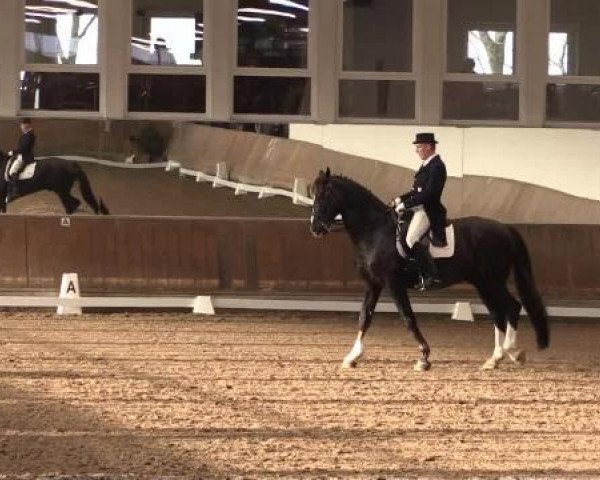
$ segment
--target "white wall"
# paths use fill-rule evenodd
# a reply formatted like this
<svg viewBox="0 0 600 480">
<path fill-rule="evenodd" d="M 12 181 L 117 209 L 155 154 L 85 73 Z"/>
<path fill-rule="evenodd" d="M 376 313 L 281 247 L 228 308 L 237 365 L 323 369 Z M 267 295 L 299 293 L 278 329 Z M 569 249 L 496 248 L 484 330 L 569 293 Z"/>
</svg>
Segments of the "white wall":
<svg viewBox="0 0 600 480">
<path fill-rule="evenodd" d="M 433 131 L 439 140 L 438 151 L 446 163 L 450 176 L 475 175 L 515 180 L 548 188 L 583 198 L 600 200 L 600 132 L 591 130 L 560 129 L 485 128 L 402 126 L 352 125 L 315 125 L 291 124 L 290 129 L 290 138 L 319 144 L 326 148 L 354 155 L 366 157 L 417 170 L 420 161 L 414 152 L 413 142 L 416 132 Z"/>
</svg>

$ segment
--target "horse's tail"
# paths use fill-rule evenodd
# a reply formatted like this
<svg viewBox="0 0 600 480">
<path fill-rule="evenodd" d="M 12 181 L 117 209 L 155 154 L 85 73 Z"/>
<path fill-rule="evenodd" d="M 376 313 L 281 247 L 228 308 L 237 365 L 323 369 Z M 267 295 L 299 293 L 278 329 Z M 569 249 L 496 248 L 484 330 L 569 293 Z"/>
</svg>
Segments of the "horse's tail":
<svg viewBox="0 0 600 480">
<path fill-rule="evenodd" d="M 97 215 L 98 213 L 105 214 L 109 214 L 108 209 L 100 198 L 98 203 L 92 191 L 90 183 L 88 178 L 86 174 L 81 167 L 77 165 L 76 173 L 80 188 L 81 194 L 84 199 Z"/>
<path fill-rule="evenodd" d="M 529 316 L 536 334 L 538 348 L 543 349 L 549 347 L 550 336 L 547 311 L 535 284 L 531 267 L 530 259 L 527 247 L 522 237 L 516 229 L 509 227 L 514 241 L 515 249 L 514 275 L 519 296 Z"/>
</svg>

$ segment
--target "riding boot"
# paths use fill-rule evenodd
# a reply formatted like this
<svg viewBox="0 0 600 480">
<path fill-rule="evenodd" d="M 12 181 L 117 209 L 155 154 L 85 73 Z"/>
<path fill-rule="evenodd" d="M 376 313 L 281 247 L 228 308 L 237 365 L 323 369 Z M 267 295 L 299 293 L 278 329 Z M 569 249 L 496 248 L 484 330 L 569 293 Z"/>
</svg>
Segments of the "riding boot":
<svg viewBox="0 0 600 480">
<path fill-rule="evenodd" d="M 413 246 L 412 251 L 413 257 L 416 261 L 421 274 L 421 281 L 417 289 L 423 291 L 443 282 L 439 277 L 438 271 L 433 259 L 430 254 L 428 248 L 419 242 L 418 242 Z"/>
<path fill-rule="evenodd" d="M 17 181 L 16 181 L 12 179 L 7 183 L 7 192 L 6 203 L 8 203 L 14 200 L 19 197 L 19 190 Z"/>
</svg>

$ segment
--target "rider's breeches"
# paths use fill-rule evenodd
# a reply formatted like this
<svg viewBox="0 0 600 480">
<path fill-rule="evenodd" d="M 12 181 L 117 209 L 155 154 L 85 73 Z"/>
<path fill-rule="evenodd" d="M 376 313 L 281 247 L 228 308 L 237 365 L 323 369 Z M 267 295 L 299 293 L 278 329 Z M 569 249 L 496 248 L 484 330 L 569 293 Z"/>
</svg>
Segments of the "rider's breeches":
<svg viewBox="0 0 600 480">
<path fill-rule="evenodd" d="M 408 229 L 407 233 L 406 242 L 408 247 L 412 249 L 415 244 L 420 241 L 430 228 L 430 222 L 426 213 L 423 207 L 419 206 L 414 209 L 414 214 Z"/>
<path fill-rule="evenodd" d="M 11 166 L 9 171 L 9 175 L 12 176 L 18 172 L 19 172 L 23 165 L 23 159 L 21 155 L 18 155 L 16 159 L 13 162 Z"/>
</svg>

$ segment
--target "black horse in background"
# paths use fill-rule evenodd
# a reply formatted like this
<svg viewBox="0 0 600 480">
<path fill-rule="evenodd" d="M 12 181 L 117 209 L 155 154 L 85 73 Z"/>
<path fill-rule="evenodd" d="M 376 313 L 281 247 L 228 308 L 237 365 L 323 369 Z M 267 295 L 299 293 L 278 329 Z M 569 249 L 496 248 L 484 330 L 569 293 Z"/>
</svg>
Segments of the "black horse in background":
<svg viewBox="0 0 600 480">
<path fill-rule="evenodd" d="M 109 210 L 101 199 L 97 200 L 91 188 L 87 175 L 77 163 L 54 157 L 36 161 L 35 173 L 31 178 L 19 180 L 19 198 L 26 195 L 45 190 L 51 191 L 57 194 L 61 201 L 67 214 L 73 214 L 82 202 L 70 194 L 75 181 L 79 181 L 81 196 L 96 214 L 109 214 Z M 8 183 L 6 179 L 7 173 L 7 167 L 11 159 L 5 152 L 0 150 L 0 213 L 6 213 L 6 199 Z"/>
<path fill-rule="evenodd" d="M 314 197 L 311 232 L 318 236 L 328 233 L 340 214 L 346 231 L 354 244 L 359 272 L 366 283 L 366 290 L 359 318 L 359 332 L 353 347 L 344 360 L 343 367 L 354 366 L 363 353 L 362 340 L 370 325 L 375 308 L 383 287 L 388 289 L 397 307 L 404 315 L 408 329 L 418 341 L 422 355 L 414 369 L 428 370 L 430 348 L 419 328 L 406 290 L 415 285 L 418 274 L 414 265 L 400 255 L 396 245 L 397 217 L 394 212 L 367 189 L 348 178 L 331 174 L 322 170 L 313 185 Z M 454 254 L 448 258 L 435 259 L 444 287 L 465 281 L 474 285 L 489 311 L 495 327 L 495 347 L 493 355 L 482 367 L 488 369 L 495 368 L 506 353 L 516 363 L 522 364 L 525 360 L 525 353 L 517 348 L 516 334 L 521 305 L 510 293 L 506 284 L 510 271 L 514 270 L 517 291 L 535 330 L 538 348 L 545 349 L 549 344 L 549 331 L 546 309 L 534 283 L 527 247 L 519 233 L 512 227 L 493 220 L 477 217 L 465 217 L 453 221 L 455 246 Z"/>
</svg>

